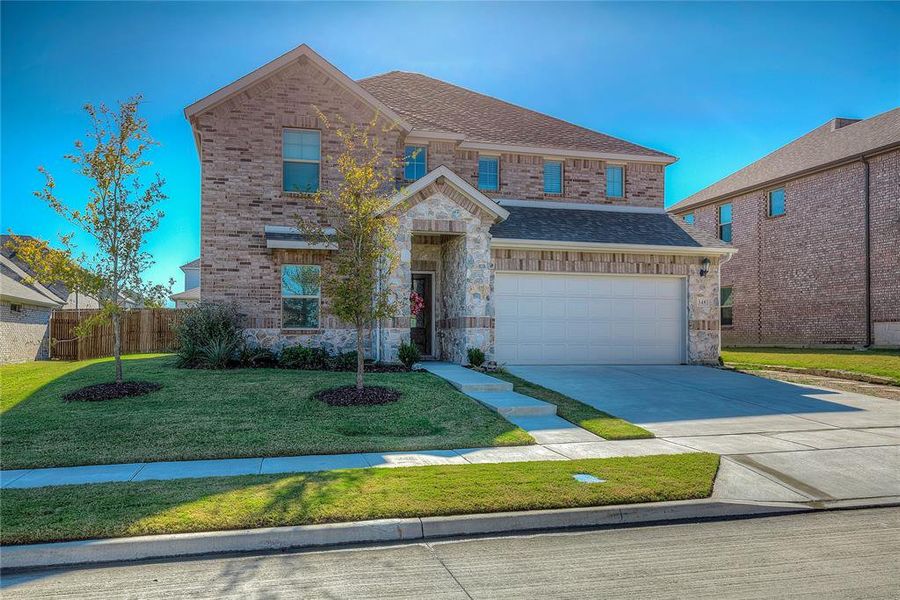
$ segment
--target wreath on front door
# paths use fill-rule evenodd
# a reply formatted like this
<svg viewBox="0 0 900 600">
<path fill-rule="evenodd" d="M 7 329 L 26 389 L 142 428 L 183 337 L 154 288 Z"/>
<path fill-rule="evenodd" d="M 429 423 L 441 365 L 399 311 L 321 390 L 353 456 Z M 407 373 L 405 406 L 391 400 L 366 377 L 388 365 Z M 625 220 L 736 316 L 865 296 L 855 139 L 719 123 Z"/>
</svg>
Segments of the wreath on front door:
<svg viewBox="0 0 900 600">
<path fill-rule="evenodd" d="M 411 316 L 417 316 L 422 313 L 425 307 L 425 301 L 423 297 L 415 291 L 411 291 L 409 297 L 410 304 Z"/>
</svg>

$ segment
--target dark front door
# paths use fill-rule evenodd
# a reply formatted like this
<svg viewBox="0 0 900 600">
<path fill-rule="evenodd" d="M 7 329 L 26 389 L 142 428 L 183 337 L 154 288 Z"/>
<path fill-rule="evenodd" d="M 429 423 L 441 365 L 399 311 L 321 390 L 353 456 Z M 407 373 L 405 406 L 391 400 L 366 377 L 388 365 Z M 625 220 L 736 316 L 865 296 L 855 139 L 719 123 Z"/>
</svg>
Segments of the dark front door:
<svg viewBox="0 0 900 600">
<path fill-rule="evenodd" d="M 423 356 L 432 356 L 432 274 L 413 273 L 411 290 L 420 296 L 424 301 L 424 308 L 416 315 L 410 317 L 411 342 L 417 347 Z"/>
</svg>

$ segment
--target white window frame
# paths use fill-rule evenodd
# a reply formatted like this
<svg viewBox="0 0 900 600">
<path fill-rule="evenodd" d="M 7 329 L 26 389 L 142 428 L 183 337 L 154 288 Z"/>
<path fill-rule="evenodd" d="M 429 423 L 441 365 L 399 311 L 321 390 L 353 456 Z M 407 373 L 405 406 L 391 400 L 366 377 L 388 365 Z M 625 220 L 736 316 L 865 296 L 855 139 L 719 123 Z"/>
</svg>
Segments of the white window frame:
<svg viewBox="0 0 900 600">
<path fill-rule="evenodd" d="M 717 227 L 718 239 L 727 243 L 733 243 L 733 215 L 734 207 L 732 202 L 728 202 L 717 205 Z M 722 208 L 726 205 L 730 207 L 730 218 L 728 222 L 722 222 Z M 730 239 L 726 240 L 722 237 L 723 225 L 730 225 Z"/>
<path fill-rule="evenodd" d="M 730 286 L 721 286 L 720 291 L 720 327 L 733 327 L 734 323 L 734 287 L 729 285 Z M 722 318 L 722 311 L 726 308 L 731 308 L 731 321 L 729 324 L 725 324 Z M 725 289 L 730 289 L 731 291 L 728 298 L 729 302 L 728 306 L 722 304 L 721 297 L 722 295 L 721 290 Z"/>
<path fill-rule="evenodd" d="M 282 192 L 294 194 L 303 194 L 310 195 L 318 192 L 322 186 L 322 162 L 321 158 L 322 154 L 321 148 L 322 140 L 322 134 L 321 130 L 308 128 L 300 128 L 284 127 L 282 130 L 282 163 L 288 162 L 297 163 L 318 164 L 318 176 L 317 189 L 312 192 L 305 192 L 285 189 L 284 174 L 284 168 L 282 165 Z M 319 160 L 299 159 L 294 159 L 285 157 L 285 145 L 284 143 L 285 133 L 289 131 L 302 131 L 317 132 L 319 140 Z"/>
<path fill-rule="evenodd" d="M 412 144 L 408 143 L 404 145 L 404 153 L 403 176 L 404 181 L 416 181 L 418 178 L 413 179 L 407 178 L 406 173 L 407 163 L 406 148 L 414 148 L 422 153 L 423 159 L 423 173 L 420 178 L 428 174 L 428 146 L 421 144 Z M 416 158 L 418 158 L 417 154 Z"/>
<path fill-rule="evenodd" d="M 281 267 L 280 277 L 281 313 L 281 330 L 314 330 L 321 329 L 322 313 L 321 285 L 319 285 L 318 295 L 310 295 L 286 294 L 284 288 L 284 269 L 289 267 L 310 268 L 316 269 L 321 277 L 321 265 L 305 264 L 283 264 Z M 286 326 L 284 322 L 284 299 L 299 299 L 317 299 L 318 303 L 318 311 L 317 309 L 318 321 L 315 327 L 304 327 Z"/>
<path fill-rule="evenodd" d="M 785 186 L 781 186 L 767 191 L 767 216 L 774 218 L 780 217 L 786 215 L 787 203 L 787 198 Z M 772 208 L 772 193 L 780 190 L 783 197 L 782 213 L 774 214 Z"/>
<path fill-rule="evenodd" d="M 550 192 L 546 191 L 546 171 L 543 172 L 544 186 L 543 194 L 551 196 L 560 196 L 564 195 L 565 187 L 564 181 L 565 167 L 565 161 L 557 158 L 545 158 L 542 167 L 542 172 L 547 163 L 557 163 L 559 166 L 560 177 L 559 179 L 560 183 L 559 192 Z"/>
<path fill-rule="evenodd" d="M 501 164 L 500 155 L 497 155 L 480 153 L 477 158 L 477 190 L 489 192 L 499 192 L 501 184 Z M 494 189 L 486 188 L 482 188 L 480 182 L 480 163 L 482 159 L 491 159 L 495 160 L 497 165 L 496 182 L 496 186 Z"/>
<path fill-rule="evenodd" d="M 626 165 L 619 163 L 606 163 L 604 169 L 604 194 L 606 198 L 623 199 L 626 197 Z M 609 188 L 608 179 L 608 172 L 609 168 L 619 168 L 621 171 L 621 195 L 609 195 L 608 192 Z"/>
</svg>

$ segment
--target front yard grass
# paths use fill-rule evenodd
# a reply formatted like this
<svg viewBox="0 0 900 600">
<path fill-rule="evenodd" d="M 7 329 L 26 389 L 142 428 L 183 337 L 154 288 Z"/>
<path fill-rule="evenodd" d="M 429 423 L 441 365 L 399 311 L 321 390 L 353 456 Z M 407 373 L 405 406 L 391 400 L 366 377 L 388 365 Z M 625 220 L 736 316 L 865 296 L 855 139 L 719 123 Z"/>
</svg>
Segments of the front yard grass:
<svg viewBox="0 0 900 600">
<path fill-rule="evenodd" d="M 84 386 L 112 380 L 114 368 L 109 359 L 75 362 L 38 362 L 0 367 L 0 459 L 4 469 L 152 461 L 424 449 L 440 449 L 529 444 L 535 441 L 525 432 L 428 373 L 390 373 L 366 374 L 367 383 L 395 388 L 403 392 L 399 402 L 376 406 L 331 407 L 311 397 L 319 390 L 354 383 L 354 373 L 266 369 L 212 371 L 176 369 L 171 355 L 125 357 L 125 379 L 159 382 L 164 388 L 145 396 L 100 402 L 62 402 L 62 394 Z"/>
<path fill-rule="evenodd" d="M 847 371 L 890 378 L 896 384 L 900 385 L 900 350 L 868 350 L 864 351 L 832 349 L 744 348 L 735 347 L 722 349 L 722 360 L 730 366 L 748 369 L 755 367 L 775 366 L 827 370 Z"/>
<path fill-rule="evenodd" d="M 698 453 L 694 454 L 542 462 L 345 470 L 282 476 L 250 476 L 133 483 L 115 483 L 44 488 L 3 490 L 0 515 L 3 525 L 0 542 L 5 545 L 110 537 L 311 524 L 375 519 L 575 507 L 702 498 L 710 496 L 718 464 L 718 455 Z M 607 482 L 583 485 L 572 478 L 575 473 L 589 473 Z"/>
<path fill-rule="evenodd" d="M 640 427 L 622 419 L 610 415 L 560 393 L 530 382 L 506 372 L 491 373 L 497 377 L 513 384 L 515 392 L 533 397 L 556 405 L 559 416 L 595 434 L 608 440 L 642 439 L 654 437 L 652 433 Z"/>
</svg>

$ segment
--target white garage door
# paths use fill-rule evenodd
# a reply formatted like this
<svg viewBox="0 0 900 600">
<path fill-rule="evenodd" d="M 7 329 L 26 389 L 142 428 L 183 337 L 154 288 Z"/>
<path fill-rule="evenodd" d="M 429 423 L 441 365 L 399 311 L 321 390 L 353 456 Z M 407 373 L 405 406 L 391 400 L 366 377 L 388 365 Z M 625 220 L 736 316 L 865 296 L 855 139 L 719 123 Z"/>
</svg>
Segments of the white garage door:
<svg viewBox="0 0 900 600">
<path fill-rule="evenodd" d="M 496 326 L 495 359 L 502 364 L 676 364 L 683 361 L 684 347 L 685 296 L 683 279 L 670 277 L 548 274 L 526 274 L 498 273 L 495 278 L 495 306 Z"/>
</svg>

